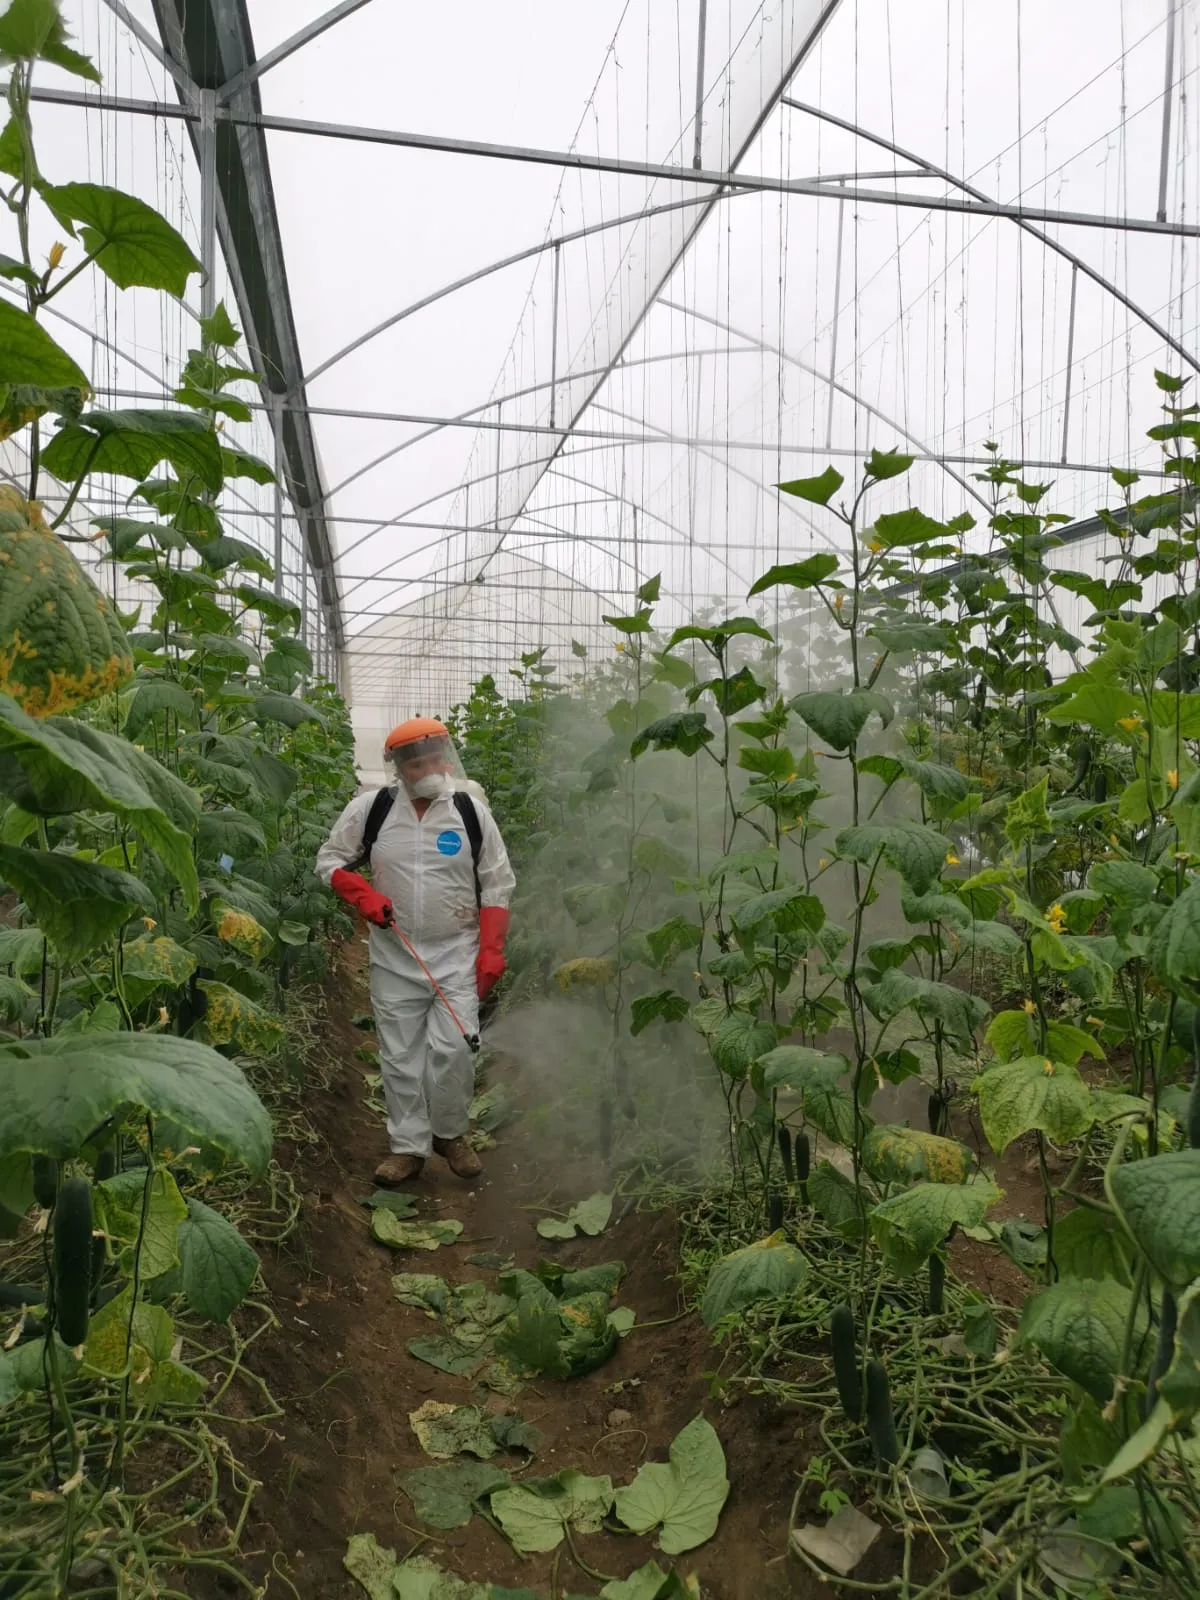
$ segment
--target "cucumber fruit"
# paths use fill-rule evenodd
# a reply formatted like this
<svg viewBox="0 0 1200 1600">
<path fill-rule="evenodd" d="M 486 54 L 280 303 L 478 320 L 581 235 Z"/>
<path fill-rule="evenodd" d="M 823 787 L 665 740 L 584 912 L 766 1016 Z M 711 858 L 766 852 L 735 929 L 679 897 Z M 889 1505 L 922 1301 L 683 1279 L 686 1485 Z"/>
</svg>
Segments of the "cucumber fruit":
<svg viewBox="0 0 1200 1600">
<path fill-rule="evenodd" d="M 1148 1418 L 1156 1403 L 1158 1383 L 1170 1366 L 1173 1358 L 1177 1320 L 1177 1307 L 1174 1295 L 1170 1289 L 1163 1290 L 1158 1338 L 1147 1381 L 1147 1390 L 1144 1400 L 1144 1419 Z"/>
<path fill-rule="evenodd" d="M 785 1179 L 789 1186 L 793 1185 L 795 1181 L 795 1168 L 793 1158 L 791 1137 L 790 1132 L 786 1125 L 780 1124 L 778 1130 L 778 1140 L 781 1158 Z"/>
<path fill-rule="evenodd" d="M 936 1249 L 929 1259 L 929 1311 L 933 1314 L 940 1314 L 944 1308 L 945 1259 Z"/>
<path fill-rule="evenodd" d="M 795 1136 L 794 1151 L 794 1161 L 796 1180 L 800 1197 L 804 1204 L 809 1204 L 808 1185 L 811 1157 L 811 1145 L 806 1133 L 800 1132 Z"/>
<path fill-rule="evenodd" d="M 92 1269 L 93 1215 L 91 1185 L 85 1177 L 71 1177 L 60 1188 L 52 1219 L 55 1315 L 59 1335 L 69 1347 L 82 1346 L 87 1336 Z"/>
<path fill-rule="evenodd" d="M 774 1233 L 783 1227 L 784 1213 L 784 1200 L 782 1191 L 774 1187 L 768 1194 L 768 1233 Z"/>
<path fill-rule="evenodd" d="M 867 1426 L 878 1465 L 882 1468 L 895 1464 L 899 1458 L 899 1447 L 894 1422 L 888 1377 L 883 1362 L 872 1358 L 866 1365 L 866 1412 Z"/>
<path fill-rule="evenodd" d="M 32 1179 L 35 1199 L 40 1206 L 47 1210 L 53 1209 L 59 1180 L 59 1163 L 53 1158 L 37 1153 L 32 1159 Z"/>
<path fill-rule="evenodd" d="M 863 1400 L 854 1316 L 849 1305 L 843 1304 L 835 1308 L 831 1316 L 830 1343 L 837 1391 L 845 1415 L 852 1422 L 861 1422 L 863 1413 Z"/>
</svg>

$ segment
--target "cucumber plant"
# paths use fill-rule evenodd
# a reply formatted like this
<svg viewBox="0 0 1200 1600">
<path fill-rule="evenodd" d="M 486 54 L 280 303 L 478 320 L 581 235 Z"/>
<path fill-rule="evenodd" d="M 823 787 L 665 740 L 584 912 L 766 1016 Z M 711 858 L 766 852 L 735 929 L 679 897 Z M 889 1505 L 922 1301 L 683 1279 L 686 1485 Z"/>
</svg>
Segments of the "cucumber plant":
<svg viewBox="0 0 1200 1600">
<path fill-rule="evenodd" d="M 299 614 L 259 549 L 225 531 L 220 495 L 237 478 L 271 482 L 271 469 L 232 442 L 228 428 L 251 417 L 236 389 L 256 377 L 235 355 L 241 338 L 223 306 L 201 322 L 169 409 L 105 410 L 94 405 L 89 377 L 49 333 L 46 316 L 68 281 L 92 267 L 121 289 L 137 286 L 180 297 L 201 266 L 180 234 L 138 198 L 85 182 L 51 184 L 38 167 L 30 84 L 40 59 L 96 81 L 94 66 L 71 48 L 54 0 L 20 3 L 0 17 L 0 54 L 10 66 L 0 185 L 17 252 L 0 256 L 0 272 L 25 300 L 0 299 L 0 436 L 19 476 L 0 491 L 0 884 L 16 909 L 0 930 L 0 1234 L 23 1281 L 2 1286 L 16 1319 L 0 1355 L 0 1453 L 52 1490 L 24 1513 L 20 1539 L 0 1541 L 0 1587 L 7 1593 L 61 1592 L 85 1529 L 90 1555 L 105 1550 L 124 1457 L 151 1412 L 201 1406 L 208 1379 L 180 1359 L 178 1321 L 226 1323 L 252 1287 L 259 1260 L 230 1219 L 202 1198 L 218 1173 L 262 1177 L 271 1156 L 271 1119 L 251 1080 L 284 1045 L 283 989 L 322 972 L 324 936 L 340 919 L 310 870 L 314 851 L 355 785 L 349 719 L 334 686 L 316 681 Z M 91 579 L 71 546 L 92 543 L 147 597 L 126 617 Z M 126 480 L 130 514 L 86 519 L 81 510 L 90 478 Z M 67 241 L 36 260 L 34 240 L 50 226 Z M 30 1408 L 47 1407 L 50 1428 L 29 1431 Z"/>
</svg>

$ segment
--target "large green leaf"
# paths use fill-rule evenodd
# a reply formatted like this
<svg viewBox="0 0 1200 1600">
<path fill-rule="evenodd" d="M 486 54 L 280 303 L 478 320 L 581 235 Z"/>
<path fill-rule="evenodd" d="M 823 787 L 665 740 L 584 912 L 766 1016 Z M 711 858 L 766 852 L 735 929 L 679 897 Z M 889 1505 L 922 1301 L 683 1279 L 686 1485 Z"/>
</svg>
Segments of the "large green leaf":
<svg viewBox="0 0 1200 1600">
<path fill-rule="evenodd" d="M 78 962 L 116 935 L 132 916 L 156 912 L 155 896 L 138 879 L 123 871 L 54 852 L 0 845 L 0 876 L 16 889 L 63 962 Z"/>
<path fill-rule="evenodd" d="M 0 485 L 0 693 L 9 695 L 36 719 L 72 710 L 121 686 L 132 672 L 133 660 L 117 610 L 110 599 L 101 592 L 62 540 L 47 526 L 37 506 L 31 506 L 13 490 Z"/>
<path fill-rule="evenodd" d="M 1132 1236 L 1158 1272 L 1168 1282 L 1180 1288 L 1200 1276 L 1200 1150 L 1188 1149 L 1125 1163 L 1118 1167 L 1112 1178 L 1113 1195 Z"/>
<path fill-rule="evenodd" d="M 137 685 L 126 718 L 124 731 L 128 739 L 135 740 L 145 727 L 157 716 L 170 711 L 187 727 L 194 727 L 196 718 L 196 695 L 173 681 L 161 679 L 144 679 Z"/>
<path fill-rule="evenodd" d="M 652 747 L 656 750 L 677 750 L 686 756 L 694 755 L 714 737 L 703 712 L 677 712 L 651 722 L 635 737 L 630 746 L 630 754 L 634 759 Z"/>
<path fill-rule="evenodd" d="M 709 1045 L 714 1061 L 723 1072 L 736 1079 L 745 1076 L 752 1062 L 773 1047 L 777 1041 L 776 1027 L 768 1021 L 755 1018 L 745 1011 L 736 1010 L 727 1012 L 709 1034 Z"/>
<path fill-rule="evenodd" d="M 233 1046 L 245 1053 L 266 1056 L 278 1050 L 284 1042 L 285 1033 L 283 1022 L 235 988 L 214 979 L 200 979 L 197 986 L 205 993 L 207 1004 L 198 1032 L 205 1041 L 215 1046 Z"/>
<path fill-rule="evenodd" d="M 180 234 L 150 206 L 135 197 L 106 186 L 80 182 L 54 186 L 44 184 L 38 193 L 64 227 L 79 223 L 82 242 L 101 270 L 120 288 L 143 287 L 163 290 L 182 298 L 190 275 L 201 272 L 201 264 Z"/>
<path fill-rule="evenodd" d="M 1150 964 L 1159 978 L 1178 993 L 1200 1004 L 1200 877 L 1195 876 L 1158 923 L 1152 935 L 1148 952 Z"/>
<path fill-rule="evenodd" d="M 887 728 L 894 715 L 894 707 L 883 695 L 868 690 L 853 690 L 846 694 L 836 691 L 815 691 L 798 695 L 789 702 L 790 706 L 823 741 L 837 751 L 846 751 L 862 732 L 871 714 L 879 717 L 883 727 Z"/>
<path fill-rule="evenodd" d="M 101 81 L 99 73 L 91 61 L 69 46 L 69 34 L 62 20 L 57 0 L 12 0 L 0 18 L 0 59 L 29 61 L 42 59 L 75 75 L 96 83 Z"/>
<path fill-rule="evenodd" d="M 679 1554 L 703 1544 L 714 1535 L 730 1487 L 726 1475 L 724 1454 L 717 1433 L 702 1415 L 697 1417 L 677 1435 L 670 1447 L 670 1462 L 643 1464 L 631 1484 L 616 1491 L 615 1508 L 618 1519 L 635 1533 L 645 1534 L 659 1527 L 658 1545 L 666 1554 Z"/>
<path fill-rule="evenodd" d="M 260 1259 L 234 1226 L 222 1214 L 190 1196 L 186 1206 L 187 1215 L 178 1225 L 178 1249 L 182 1267 L 182 1284 L 190 1309 L 204 1321 L 224 1323 L 247 1294 L 257 1273 Z"/>
<path fill-rule="evenodd" d="M 271 1152 L 271 1119 L 239 1068 L 203 1044 L 166 1034 L 120 1032 L 29 1039 L 0 1046 L 0 1158 L 20 1150 L 64 1159 L 74 1157 L 96 1129 L 110 1118 L 136 1109 L 169 1119 L 193 1139 L 206 1141 L 217 1153 L 239 1160 L 257 1174 L 265 1171 Z"/>
<path fill-rule="evenodd" d="M 87 391 L 90 383 L 81 368 L 42 328 L 29 313 L 0 297 L 0 386 L 28 385 L 46 389 L 71 388 Z"/>
<path fill-rule="evenodd" d="M 856 763 L 859 771 L 870 773 L 889 785 L 902 777 L 910 778 L 928 798 L 958 802 L 965 798 L 970 788 L 970 780 L 956 769 L 934 761 L 905 756 L 881 755 L 862 757 Z"/>
<path fill-rule="evenodd" d="M 977 1078 L 973 1086 L 979 1097 L 982 1126 L 993 1150 L 1000 1155 L 1012 1141 L 1031 1130 L 1043 1131 L 1055 1143 L 1064 1143 L 1078 1137 L 1090 1126 L 1093 1116 L 1090 1093 L 1075 1066 L 1040 1056 L 1027 1056 L 991 1067 Z"/>
<path fill-rule="evenodd" d="M 184 889 L 189 909 L 194 911 L 198 902 L 197 882 L 190 838 L 200 807 L 194 792 L 152 758 L 126 741 L 69 718 L 49 718 L 39 721 L 26 715 L 8 697 L 0 695 L 0 790 L 34 815 L 53 816 L 80 810 L 108 811 L 127 823 L 151 845 Z"/>
<path fill-rule="evenodd" d="M 916 1272 L 946 1237 L 952 1225 L 975 1227 L 982 1222 L 988 1208 L 1000 1198 L 1000 1191 L 990 1181 L 967 1184 L 921 1182 L 875 1207 L 869 1217 L 869 1227 L 886 1260 L 896 1272 L 906 1276 Z"/>
<path fill-rule="evenodd" d="M 828 1161 L 821 1161 L 812 1172 L 809 1181 L 809 1196 L 814 1209 L 843 1239 L 860 1240 L 863 1235 L 863 1216 L 870 1208 L 870 1202 L 862 1189 L 856 1187 L 852 1179 L 842 1173 Z"/>
<path fill-rule="evenodd" d="M 935 829 L 907 819 L 901 819 L 892 822 L 866 823 L 844 829 L 836 836 L 835 848 L 839 856 L 871 866 L 881 854 L 884 862 L 896 870 L 915 891 L 922 892 L 938 881 L 951 845 L 947 838 Z"/>
<path fill-rule="evenodd" d="M 843 484 L 844 478 L 834 467 L 828 466 L 819 476 L 781 482 L 775 486 L 782 492 L 815 504 L 827 505 L 832 497 Z"/>
<path fill-rule="evenodd" d="M 1054 1262 L 1060 1279 L 1110 1279 L 1127 1285 L 1131 1284 L 1131 1246 L 1126 1236 L 1110 1214 L 1081 1205 L 1056 1220 L 1053 1239 Z"/>
<path fill-rule="evenodd" d="M 1033 1344 L 1050 1365 L 1086 1390 L 1103 1407 L 1111 1400 L 1116 1379 L 1120 1373 L 1131 1308 L 1131 1290 L 1110 1280 L 1067 1280 L 1044 1290 L 1026 1303 L 1016 1337 L 1017 1345 Z M 1146 1323 L 1144 1307 L 1135 1313 L 1134 1331 L 1144 1333 Z"/>
<path fill-rule="evenodd" d="M 319 713 L 299 698 L 273 691 L 269 691 L 255 697 L 250 706 L 249 713 L 257 722 L 272 721 L 283 723 L 290 728 L 296 728 L 305 723 L 322 723 L 323 719 Z"/>
<path fill-rule="evenodd" d="M 970 1169 L 971 1157 L 966 1147 L 953 1140 L 900 1124 L 875 1126 L 863 1140 L 862 1163 L 866 1171 L 878 1181 L 911 1183 L 920 1179 L 941 1185 L 958 1185 L 963 1183 Z"/>
<path fill-rule="evenodd" d="M 96 1225 L 108 1236 L 109 1244 L 125 1272 L 132 1274 L 136 1251 L 139 1272 L 143 1280 L 152 1279 L 168 1271 L 179 1261 L 178 1238 L 180 1223 L 187 1214 L 187 1207 L 170 1172 L 163 1168 L 126 1171 L 95 1185 Z"/>
<path fill-rule="evenodd" d="M 490 1503 L 492 1512 L 519 1555 L 553 1550 L 562 1540 L 568 1525 L 580 1532 L 598 1532 L 613 1502 L 613 1486 L 609 1476 L 588 1477 L 573 1469 L 567 1469 L 553 1478 L 532 1480 L 493 1492 Z"/>
<path fill-rule="evenodd" d="M 863 999 L 868 1008 L 882 1022 L 887 1022 L 910 1007 L 927 1022 L 940 1022 L 947 1033 L 968 1044 L 987 1014 L 987 1003 L 980 998 L 950 985 L 923 978 L 891 968 L 878 982 L 862 989 Z"/>
<path fill-rule="evenodd" d="M 785 585 L 796 589 L 809 589 L 825 581 L 837 571 L 839 564 L 839 557 L 831 552 L 819 552 L 799 562 L 774 565 L 754 583 L 749 592 L 750 598 L 773 587 Z"/>
<path fill-rule="evenodd" d="M 784 1298 L 805 1280 L 809 1269 L 807 1260 L 801 1252 L 777 1233 L 723 1257 L 710 1269 L 700 1309 L 701 1317 L 707 1327 L 714 1328 L 726 1316 L 761 1300 Z"/>
<path fill-rule="evenodd" d="M 196 480 L 198 485 L 215 493 L 222 488 L 223 470 L 218 438 L 202 418 L 189 411 L 132 409 L 119 411 L 88 411 L 79 423 L 68 424 L 49 441 L 42 453 L 42 465 L 63 483 L 73 483 L 87 473 L 108 473 L 141 481 L 161 462 L 171 463 L 182 482 Z"/>
<path fill-rule="evenodd" d="M 889 549 L 910 545 L 926 543 L 935 539 L 951 539 L 954 531 L 947 525 L 932 519 L 918 508 L 909 508 L 896 513 L 880 515 L 875 521 L 873 535 L 875 541 Z M 900 458 L 908 461 L 911 465 L 911 458 Z"/>
</svg>

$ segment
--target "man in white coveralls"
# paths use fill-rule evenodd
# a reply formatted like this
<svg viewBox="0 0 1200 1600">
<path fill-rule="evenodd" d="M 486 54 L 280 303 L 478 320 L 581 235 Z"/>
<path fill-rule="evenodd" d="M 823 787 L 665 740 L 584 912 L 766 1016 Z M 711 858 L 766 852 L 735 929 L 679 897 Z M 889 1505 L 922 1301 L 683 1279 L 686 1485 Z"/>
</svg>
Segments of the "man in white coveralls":
<svg viewBox="0 0 1200 1600">
<path fill-rule="evenodd" d="M 510 899 L 515 880 L 501 835 L 477 785 L 468 785 L 447 728 L 435 719 L 418 717 L 397 726 L 385 741 L 385 761 L 396 768 L 396 785 L 356 796 L 344 810 L 317 856 L 316 875 L 369 921 L 370 989 L 379 1045 L 390 1152 L 374 1174 L 379 1184 L 394 1187 L 418 1176 L 431 1153 L 440 1154 L 458 1177 L 477 1178 L 482 1164 L 467 1138 L 479 1004 L 503 974 Z M 373 883 L 359 875 L 357 867 L 370 863 Z"/>
</svg>

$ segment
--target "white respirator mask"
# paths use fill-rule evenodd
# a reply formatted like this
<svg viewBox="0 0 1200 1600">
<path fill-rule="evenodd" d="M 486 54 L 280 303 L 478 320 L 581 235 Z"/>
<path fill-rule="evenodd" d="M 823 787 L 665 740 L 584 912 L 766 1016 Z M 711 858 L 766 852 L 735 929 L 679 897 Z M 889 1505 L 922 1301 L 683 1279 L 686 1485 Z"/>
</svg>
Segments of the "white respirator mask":
<svg viewBox="0 0 1200 1600">
<path fill-rule="evenodd" d="M 450 780 L 446 774 L 434 773 L 417 778 L 409 787 L 409 791 L 413 798 L 432 801 L 449 792 Z"/>
</svg>

